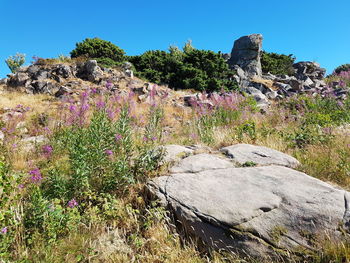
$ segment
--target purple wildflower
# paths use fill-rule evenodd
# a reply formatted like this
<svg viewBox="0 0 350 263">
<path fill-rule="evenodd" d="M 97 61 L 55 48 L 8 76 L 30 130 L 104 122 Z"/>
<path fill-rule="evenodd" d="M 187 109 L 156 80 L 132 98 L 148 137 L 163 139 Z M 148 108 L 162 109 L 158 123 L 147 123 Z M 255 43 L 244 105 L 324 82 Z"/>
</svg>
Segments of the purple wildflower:
<svg viewBox="0 0 350 263">
<path fill-rule="evenodd" d="M 19 184 L 18 187 L 20 189 L 24 189 L 24 184 Z"/>
<path fill-rule="evenodd" d="M 31 170 L 30 169 L 29 174 L 33 176 L 30 177 L 30 179 L 32 182 L 33 183 L 38 183 L 43 179 L 40 171 L 38 168 L 35 168 Z"/>
<path fill-rule="evenodd" d="M 50 145 L 44 145 L 42 148 L 42 150 L 45 156 L 48 157 L 52 154 L 53 150 L 53 147 Z"/>
<path fill-rule="evenodd" d="M 117 113 L 112 110 L 114 109 L 108 108 L 107 110 L 107 114 L 109 119 L 113 120 L 116 114 Z"/>
<path fill-rule="evenodd" d="M 72 105 L 69 106 L 70 113 L 71 112 L 75 112 L 76 110 L 76 106 L 72 104 Z"/>
<path fill-rule="evenodd" d="M 111 89 L 113 86 L 113 84 L 109 79 L 106 84 L 106 88 L 109 89 Z"/>
<path fill-rule="evenodd" d="M 67 205 L 69 208 L 73 208 L 77 206 L 78 206 L 78 202 L 74 199 L 73 199 L 69 201 Z"/>
<path fill-rule="evenodd" d="M 113 152 L 112 150 L 107 150 L 109 149 L 105 150 L 105 154 L 109 156 L 110 156 L 114 153 Z"/>
<path fill-rule="evenodd" d="M 82 98 L 87 98 L 89 94 L 87 91 L 84 91 L 81 95 Z"/>
<path fill-rule="evenodd" d="M 4 235 L 8 232 L 8 228 L 7 227 L 3 227 L 0 232 L 0 233 Z"/>
<path fill-rule="evenodd" d="M 120 134 L 116 134 L 115 136 L 115 140 L 118 141 L 122 139 L 122 135 Z"/>
<path fill-rule="evenodd" d="M 100 100 L 96 103 L 96 105 L 97 109 L 101 110 L 105 108 L 105 104 L 106 105 L 104 101 Z"/>
<path fill-rule="evenodd" d="M 90 106 L 87 104 L 83 104 L 81 107 L 81 111 L 85 112 L 86 111 L 88 110 Z"/>
</svg>

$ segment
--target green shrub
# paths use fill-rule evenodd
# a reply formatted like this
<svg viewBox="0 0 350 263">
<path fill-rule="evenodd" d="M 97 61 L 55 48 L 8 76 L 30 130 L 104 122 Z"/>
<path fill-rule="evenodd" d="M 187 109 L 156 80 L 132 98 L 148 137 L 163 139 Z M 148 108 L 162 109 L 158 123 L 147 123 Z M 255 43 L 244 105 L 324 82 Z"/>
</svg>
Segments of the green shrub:
<svg viewBox="0 0 350 263">
<path fill-rule="evenodd" d="M 350 64 L 344 64 L 339 66 L 333 71 L 338 74 L 344 71 L 347 72 L 345 71 L 350 71 Z"/>
<path fill-rule="evenodd" d="M 167 84 L 171 87 L 177 89 L 193 89 L 203 91 L 215 91 L 223 89 L 230 90 L 238 89 L 236 82 L 232 79 L 233 73 L 230 69 L 220 53 L 216 53 L 212 51 L 195 49 L 190 43 L 187 43 L 182 51 L 176 47 L 170 47 L 168 52 L 159 50 L 152 51 L 148 51 L 139 56 L 134 56 L 129 58 L 137 70 L 136 74 L 141 77 L 145 78 L 152 82 L 160 84 Z"/>
<path fill-rule="evenodd" d="M 122 49 L 110 42 L 97 38 L 86 38 L 85 40 L 76 44 L 76 48 L 70 52 L 72 58 L 76 58 L 82 56 L 99 60 L 100 63 L 107 66 L 114 66 L 124 61 L 125 59 L 125 53 Z"/>
<path fill-rule="evenodd" d="M 280 54 L 263 51 L 261 55 L 261 61 L 262 69 L 263 73 L 267 73 L 270 72 L 271 74 L 278 75 L 294 75 L 294 73 L 293 64 L 296 58 L 291 54 L 289 55 Z"/>
<path fill-rule="evenodd" d="M 5 61 L 7 65 L 10 69 L 12 73 L 15 73 L 25 62 L 25 56 L 27 55 L 20 53 L 15 54 L 17 55 L 11 56 L 5 60 Z"/>
</svg>

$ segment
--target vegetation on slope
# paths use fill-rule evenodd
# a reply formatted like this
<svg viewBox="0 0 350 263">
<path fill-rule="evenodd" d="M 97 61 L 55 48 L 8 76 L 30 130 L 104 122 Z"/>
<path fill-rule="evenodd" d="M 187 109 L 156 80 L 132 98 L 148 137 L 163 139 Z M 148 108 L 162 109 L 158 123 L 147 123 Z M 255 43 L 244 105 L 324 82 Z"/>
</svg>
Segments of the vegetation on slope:
<svg viewBox="0 0 350 263">
<path fill-rule="evenodd" d="M 167 84 L 171 87 L 177 89 L 193 89 L 201 91 L 207 91 L 234 90 L 239 88 L 233 78 L 233 73 L 229 68 L 226 62 L 223 58 L 220 53 L 216 53 L 212 51 L 195 49 L 189 41 L 184 47 L 182 51 L 176 47 L 170 47 L 168 52 L 158 50 L 152 51 L 148 51 L 139 56 L 133 56 L 129 58 L 130 62 L 135 66 L 138 76 L 145 78 L 152 82 L 160 84 Z"/>
<path fill-rule="evenodd" d="M 112 67 L 118 65 L 125 60 L 125 51 L 120 48 L 112 43 L 108 41 L 97 38 L 86 38 L 84 41 L 76 43 L 76 48 L 70 52 L 72 58 L 77 58 L 83 56 L 84 57 L 95 59 L 102 65 L 108 67 Z"/>
<path fill-rule="evenodd" d="M 290 55 L 278 54 L 276 53 L 263 51 L 261 55 L 261 61 L 262 69 L 263 73 L 270 73 L 276 75 L 294 75 L 294 71 L 293 66 L 294 63 L 296 58 L 291 54 Z"/>
<path fill-rule="evenodd" d="M 155 85 L 151 103 L 137 104 L 136 97 L 132 94 L 122 97 L 114 95 L 102 87 L 100 91 L 90 90 L 81 93 L 79 101 L 69 100 L 58 103 L 54 110 L 51 102 L 41 109 L 50 114 L 44 122 L 41 114 L 28 109 L 23 96 L 38 98 L 37 104 L 41 105 L 43 97 L 23 95 L 21 101 L 24 105 L 13 105 L 13 112 L 20 112 L 1 124 L 5 139 L 2 145 L 0 164 L 0 184 L 3 190 L 0 194 L 0 256 L 2 260 L 26 262 L 240 262 L 252 262 L 252 259 L 240 259 L 236 256 L 212 252 L 208 254 L 199 252 L 193 242 L 182 243 L 174 230 L 165 210 L 148 200 L 143 185 L 148 178 L 162 174 L 164 170 L 161 164 L 162 152 L 157 150 L 157 145 L 174 143 L 186 145 L 191 144 L 204 144 L 216 148 L 237 143 L 251 143 L 267 146 L 294 155 L 303 163 L 299 169 L 313 176 L 350 189 L 350 139 L 347 124 L 350 119 L 350 98 L 341 103 L 330 94 L 325 98 L 304 96 L 294 97 L 275 105 L 269 113 L 263 115 L 256 110 L 255 102 L 235 93 L 211 98 L 212 108 L 193 100 L 193 111 L 163 105 L 164 100 L 157 96 Z M 341 262 L 350 258 L 349 243 L 338 244 L 326 239 L 318 244 L 320 250 L 303 258 L 315 262 Z M 28 154 L 21 142 L 19 122 L 27 121 L 26 127 L 32 135 L 44 134 L 49 140 L 39 144 Z M 164 133 L 164 128 L 171 126 L 175 128 L 172 133 Z M 292 254 L 290 260 L 297 261 L 297 257 Z"/>
<path fill-rule="evenodd" d="M 267 146 L 293 155 L 302 163 L 299 169 L 313 176 L 350 190 L 350 141 L 348 124 L 350 120 L 350 99 L 338 101 L 331 92 L 325 97 L 304 95 L 292 97 L 273 105 L 269 113 L 263 114 L 258 111 L 254 100 L 234 92 L 221 96 L 211 96 L 207 105 L 194 100 L 192 109 L 163 105 L 164 98 L 157 96 L 156 84 L 149 103 L 138 103 L 135 94 L 116 96 L 106 88 L 82 92 L 78 101 L 71 97 L 64 101 L 56 101 L 44 95 L 30 95 L 4 92 L 0 99 L 0 105 L 12 108 L 9 120 L 0 122 L 0 127 L 5 136 L 0 148 L 0 260 L 7 262 L 224 262 L 255 262 L 248 258 L 240 258 L 236 255 L 211 251 L 207 253 L 200 251 L 194 242 L 181 240 L 167 212 L 156 203 L 149 200 L 144 188 L 147 179 L 163 174 L 167 169 L 162 164 L 163 153 L 156 146 L 166 144 L 202 144 L 216 148 L 237 143 L 250 143 Z M 151 51 L 131 59 L 143 77 L 159 82 L 174 81 L 174 87 L 184 87 L 202 90 L 234 89 L 234 83 L 226 82 L 230 73 L 224 65 L 220 54 L 209 51 L 197 50 L 187 44 L 182 51 L 174 47 L 167 51 Z M 302 256 L 291 253 L 290 262 L 345 262 L 350 260 L 350 241 L 341 243 L 324 238 L 317 243 L 318 250 Z M 21 132 L 24 120 L 27 131 L 34 136 L 43 135 L 48 139 L 29 149 L 22 143 Z M 330 76 L 329 81 L 338 81 L 342 86 L 350 85 L 349 70 Z M 281 67 L 276 61 L 269 68 Z"/>
</svg>

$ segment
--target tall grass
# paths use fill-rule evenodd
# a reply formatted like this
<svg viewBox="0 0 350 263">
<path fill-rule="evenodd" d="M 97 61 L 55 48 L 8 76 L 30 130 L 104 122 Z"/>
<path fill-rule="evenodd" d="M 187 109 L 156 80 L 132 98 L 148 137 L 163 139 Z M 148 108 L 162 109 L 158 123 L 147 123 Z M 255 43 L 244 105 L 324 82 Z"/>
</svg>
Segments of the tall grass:
<svg viewBox="0 0 350 263">
<path fill-rule="evenodd" d="M 25 110 L 1 124 L 5 136 L 0 153 L 0 256 L 2 261 L 35 262 L 252 262 L 224 252 L 199 252 L 194 243 L 182 241 L 178 236 L 166 210 L 147 198 L 144 192 L 144 183 L 150 178 L 164 173 L 161 160 L 164 153 L 160 151 L 158 145 L 170 143 L 200 143 L 214 148 L 237 143 L 251 143 L 267 146 L 293 155 L 301 161 L 299 169 L 313 176 L 349 189 L 350 157 L 349 121 L 350 100 L 339 101 L 333 96 L 322 97 L 298 96 L 278 103 L 267 113 L 260 113 L 253 100 L 237 94 L 210 95 L 203 94 L 201 100 L 192 101 L 193 107 L 190 114 L 162 103 L 162 97 L 157 95 L 156 88 L 152 91 L 149 103 L 137 104 L 137 97 L 131 93 L 120 97 L 102 87 L 100 91 L 90 90 L 81 94 L 79 100 L 68 99 L 62 102 L 45 122 L 31 117 L 32 109 Z M 349 242 L 338 243 L 326 240 L 319 243 L 319 252 L 309 255 L 308 260 L 316 262 L 345 262 L 350 259 Z M 28 151 L 21 151 L 22 130 L 17 124 L 24 120 L 32 135 L 44 134 L 47 140 L 36 145 Z M 23 165 L 17 165 L 15 160 L 21 158 Z M 292 256 L 290 261 L 298 261 Z"/>
</svg>

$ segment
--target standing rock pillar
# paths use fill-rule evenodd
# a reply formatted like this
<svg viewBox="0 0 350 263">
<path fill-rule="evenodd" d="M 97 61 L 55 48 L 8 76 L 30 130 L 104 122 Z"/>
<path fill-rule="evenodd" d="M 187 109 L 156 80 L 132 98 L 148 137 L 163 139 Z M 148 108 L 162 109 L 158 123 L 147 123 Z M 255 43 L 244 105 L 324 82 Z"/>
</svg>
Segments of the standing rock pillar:
<svg viewBox="0 0 350 263">
<path fill-rule="evenodd" d="M 231 67 L 237 65 L 243 69 L 248 77 L 249 78 L 258 77 L 262 77 L 262 69 L 261 65 L 260 56 L 262 49 L 262 44 L 263 36 L 260 34 L 253 34 L 248 36 L 244 36 L 235 41 L 231 53 L 231 57 L 228 62 Z"/>
</svg>

